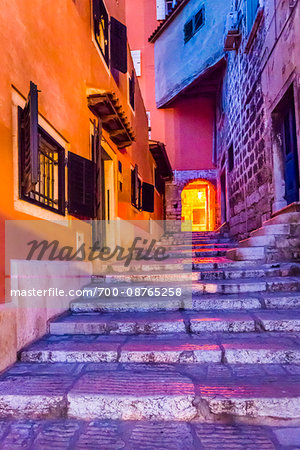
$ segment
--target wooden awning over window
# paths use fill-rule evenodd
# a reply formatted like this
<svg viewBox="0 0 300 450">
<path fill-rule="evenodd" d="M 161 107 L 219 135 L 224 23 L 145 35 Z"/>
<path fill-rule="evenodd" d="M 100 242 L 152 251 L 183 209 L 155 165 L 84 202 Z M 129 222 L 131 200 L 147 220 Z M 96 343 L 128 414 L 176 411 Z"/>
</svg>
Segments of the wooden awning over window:
<svg viewBox="0 0 300 450">
<path fill-rule="evenodd" d="M 130 146 L 135 139 L 133 131 L 123 109 L 119 103 L 117 96 L 113 93 L 105 92 L 106 93 L 93 94 L 88 97 L 88 105 L 92 112 L 102 120 L 102 126 L 109 134 L 112 141 L 116 144 L 119 149 Z"/>
<path fill-rule="evenodd" d="M 150 141 L 149 143 L 150 151 L 156 163 L 160 176 L 163 180 L 171 180 L 173 176 L 173 173 L 171 165 L 166 151 L 165 146 L 163 143 L 156 141 Z"/>
</svg>

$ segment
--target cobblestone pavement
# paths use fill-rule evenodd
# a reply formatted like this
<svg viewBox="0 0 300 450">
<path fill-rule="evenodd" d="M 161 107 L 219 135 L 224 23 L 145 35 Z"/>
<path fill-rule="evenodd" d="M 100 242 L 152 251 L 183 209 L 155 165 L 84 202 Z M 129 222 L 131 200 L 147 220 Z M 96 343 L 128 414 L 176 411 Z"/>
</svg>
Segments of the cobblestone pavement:
<svg viewBox="0 0 300 450">
<path fill-rule="evenodd" d="M 183 422 L 179 423 L 171 422 L 132 422 L 100 421 L 86 422 L 74 420 L 36 421 L 31 420 L 9 421 L 0 421 L 0 450 L 47 450 L 54 449 L 61 450 L 65 449 L 72 450 L 92 449 L 115 450 L 119 449 L 132 450 L 150 450 L 154 449 L 181 450 L 204 449 L 211 450 L 240 449 L 247 450 L 300 449 L 300 426 L 287 428 L 260 426 L 189 423 Z"/>
</svg>

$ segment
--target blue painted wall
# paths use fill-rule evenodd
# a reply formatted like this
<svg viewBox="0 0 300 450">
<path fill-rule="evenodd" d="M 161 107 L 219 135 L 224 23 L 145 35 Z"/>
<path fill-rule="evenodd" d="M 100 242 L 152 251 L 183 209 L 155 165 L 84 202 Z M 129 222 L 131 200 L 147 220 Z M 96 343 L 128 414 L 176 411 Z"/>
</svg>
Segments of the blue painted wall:
<svg viewBox="0 0 300 450">
<path fill-rule="evenodd" d="M 187 4 L 156 40 L 155 45 L 155 65 L 156 87 L 156 98 L 157 106 L 161 107 L 177 95 L 180 91 L 191 83 L 202 73 L 221 59 L 224 54 L 224 33 L 227 14 L 230 10 L 231 0 L 190 0 Z M 200 9 L 204 5 L 205 9 L 205 22 L 203 27 L 197 31 L 195 35 L 186 43 L 184 39 L 184 26 Z"/>
</svg>

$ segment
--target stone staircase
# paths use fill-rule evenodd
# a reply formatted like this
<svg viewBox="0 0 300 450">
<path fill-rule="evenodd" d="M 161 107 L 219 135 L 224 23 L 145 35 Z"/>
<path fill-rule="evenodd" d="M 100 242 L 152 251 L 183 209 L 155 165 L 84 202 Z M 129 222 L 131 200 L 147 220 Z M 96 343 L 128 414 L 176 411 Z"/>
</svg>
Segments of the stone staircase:
<svg viewBox="0 0 300 450">
<path fill-rule="evenodd" d="M 245 260 L 247 261 L 251 260 L 263 262 L 290 261 L 300 262 L 300 204 L 295 204 L 288 207 L 263 223 L 262 227 L 251 232 L 249 238 L 239 242 L 238 248 L 230 249 L 227 254 L 230 259 L 241 261 Z"/>
<path fill-rule="evenodd" d="M 269 264 L 256 259 L 237 261 L 226 258 L 226 253 L 236 251 L 236 245 L 227 237 L 214 233 L 183 233 L 164 237 L 161 244 L 168 246 L 170 258 L 163 262 L 137 262 L 129 268 L 113 263 L 105 276 L 94 277 L 82 297 L 72 302 L 69 311 L 49 323 L 49 334 L 20 351 L 18 362 L 1 375 L 0 379 L 0 448 L 20 448 L 1 445 L 25 434 L 32 448 L 49 448 L 35 443 L 57 440 L 61 448 L 173 448 L 247 448 L 252 449 L 297 448 L 300 427 L 300 282 L 298 264 L 278 261 Z M 96 445 L 87 447 L 90 438 Z M 134 436 L 140 436 L 140 445 Z"/>
</svg>

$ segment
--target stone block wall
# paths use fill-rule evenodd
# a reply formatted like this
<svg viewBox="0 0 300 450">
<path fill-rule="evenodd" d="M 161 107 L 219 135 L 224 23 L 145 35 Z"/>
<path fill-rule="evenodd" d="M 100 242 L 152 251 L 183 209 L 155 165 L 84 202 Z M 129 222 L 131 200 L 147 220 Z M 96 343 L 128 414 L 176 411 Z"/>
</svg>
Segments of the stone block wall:
<svg viewBox="0 0 300 450">
<path fill-rule="evenodd" d="M 263 221 L 271 217 L 272 193 L 272 167 L 270 134 L 266 126 L 266 117 L 264 99 L 261 82 L 261 75 L 264 41 L 266 32 L 264 14 L 261 20 L 249 51 L 245 51 L 248 40 L 246 29 L 245 0 L 239 3 L 241 22 L 241 39 L 239 50 L 227 53 L 227 66 L 222 88 L 219 93 L 217 113 L 217 137 L 216 141 L 218 164 L 221 171 L 224 166 L 227 171 L 228 218 L 232 235 L 241 239 L 247 237 L 251 231 L 260 227 Z M 230 147 L 233 152 L 233 163 L 230 171 L 228 154 Z"/>
</svg>

